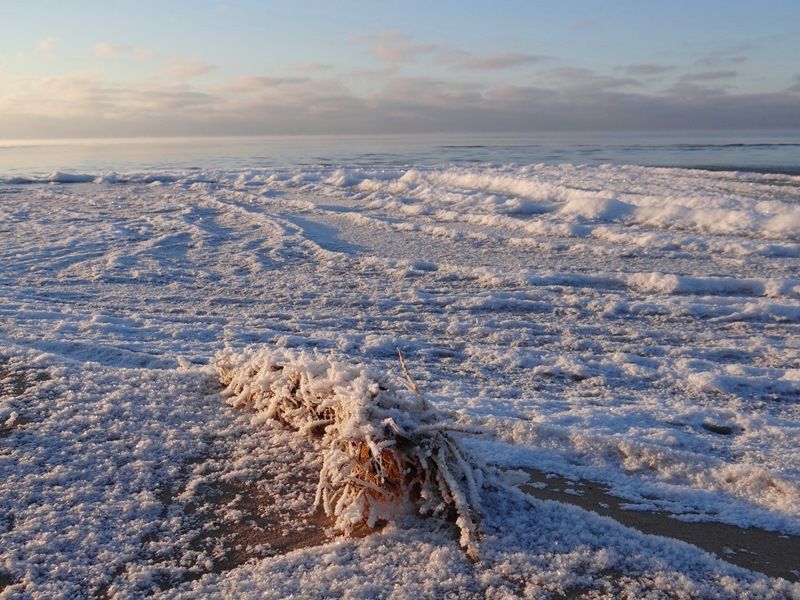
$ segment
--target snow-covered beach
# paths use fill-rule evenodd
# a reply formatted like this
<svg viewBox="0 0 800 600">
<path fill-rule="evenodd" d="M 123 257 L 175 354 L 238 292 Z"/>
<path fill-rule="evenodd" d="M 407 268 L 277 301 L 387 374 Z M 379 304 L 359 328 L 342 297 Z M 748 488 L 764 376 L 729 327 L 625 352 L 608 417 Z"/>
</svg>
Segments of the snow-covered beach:
<svg viewBox="0 0 800 600">
<path fill-rule="evenodd" d="M 0 182 L 0 597 L 289 597 L 577 597 L 589 589 L 603 597 L 800 598 L 800 176 L 631 166 L 426 165 L 347 167 L 333 166 L 55 173 L 45 178 L 12 174 Z M 531 486 L 571 494 L 585 494 L 585 481 L 599 485 L 631 512 L 657 512 L 685 523 L 712 523 L 763 530 L 796 551 L 796 564 L 779 578 L 736 566 L 737 546 L 713 556 L 687 543 L 645 534 L 565 501 L 541 500 L 524 490 L 484 490 L 479 563 L 469 561 L 450 522 L 407 515 L 364 537 L 339 538 L 322 517 L 309 515 L 321 459 L 313 441 L 254 421 L 252 414 L 227 405 L 212 362 L 216 353 L 267 347 L 314 351 L 399 375 L 398 347 L 428 399 L 488 433 L 463 439 L 473 454 L 500 468 L 544 473 Z"/>
</svg>

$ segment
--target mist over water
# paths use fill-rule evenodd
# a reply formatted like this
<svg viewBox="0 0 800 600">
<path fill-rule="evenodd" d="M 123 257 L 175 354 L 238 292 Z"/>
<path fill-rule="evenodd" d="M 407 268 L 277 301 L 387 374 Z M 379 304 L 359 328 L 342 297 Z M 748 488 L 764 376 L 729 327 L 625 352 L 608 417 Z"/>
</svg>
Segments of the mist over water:
<svg viewBox="0 0 800 600">
<path fill-rule="evenodd" d="M 285 136 L 249 137 L 0 141 L 0 175 L 40 176 L 57 171 L 76 173 L 178 169 L 217 169 L 343 165 L 349 166 L 460 165 L 492 163 L 507 164 L 625 164 L 800 174 L 800 132 L 769 132 L 710 133 L 701 132 L 614 134 L 595 133 L 492 135 L 480 134 L 364 136 Z"/>
</svg>

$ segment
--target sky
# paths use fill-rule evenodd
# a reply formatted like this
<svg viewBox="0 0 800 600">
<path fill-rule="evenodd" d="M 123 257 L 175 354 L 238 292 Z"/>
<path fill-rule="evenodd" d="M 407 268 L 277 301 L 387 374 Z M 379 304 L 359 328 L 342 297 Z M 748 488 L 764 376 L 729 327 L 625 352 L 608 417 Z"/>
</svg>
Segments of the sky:
<svg viewBox="0 0 800 600">
<path fill-rule="evenodd" d="M 678 130 L 800 129 L 800 3 L 796 0 L 562 0 L 428 1 L 295 0 L 291 2 L 244 0 L 71 0 L 0 0 L 0 139 L 147 136 L 278 134 Z"/>
</svg>

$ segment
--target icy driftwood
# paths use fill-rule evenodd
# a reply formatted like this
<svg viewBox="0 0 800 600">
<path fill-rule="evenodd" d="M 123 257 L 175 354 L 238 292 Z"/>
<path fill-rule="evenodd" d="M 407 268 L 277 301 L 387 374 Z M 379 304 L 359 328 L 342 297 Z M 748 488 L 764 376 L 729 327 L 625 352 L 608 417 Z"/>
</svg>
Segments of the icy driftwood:
<svg viewBox="0 0 800 600">
<path fill-rule="evenodd" d="M 336 526 L 348 534 L 362 522 L 371 527 L 380 519 L 388 519 L 410 504 L 423 514 L 454 516 L 461 533 L 460 542 L 470 556 L 476 560 L 477 521 L 480 510 L 480 490 L 489 472 L 461 446 L 455 433 L 481 433 L 476 429 L 458 424 L 450 415 L 436 408 L 417 391 L 400 357 L 409 390 L 402 389 L 386 375 L 380 375 L 365 367 L 346 364 L 315 353 L 265 349 L 258 352 L 239 354 L 228 351 L 216 356 L 219 376 L 231 405 L 255 410 L 255 421 L 278 423 L 292 428 L 304 435 L 321 437 L 324 454 L 315 503 L 336 520 Z"/>
</svg>

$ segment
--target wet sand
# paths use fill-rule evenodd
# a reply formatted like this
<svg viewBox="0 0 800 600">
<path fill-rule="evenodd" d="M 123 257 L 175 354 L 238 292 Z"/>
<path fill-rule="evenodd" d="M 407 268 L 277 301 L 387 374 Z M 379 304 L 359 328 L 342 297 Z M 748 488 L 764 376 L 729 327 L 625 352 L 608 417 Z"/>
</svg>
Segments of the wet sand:
<svg viewBox="0 0 800 600">
<path fill-rule="evenodd" d="M 681 521 L 664 512 L 626 510 L 623 505 L 630 501 L 611 495 L 603 485 L 585 480 L 571 480 L 536 470 L 523 468 L 532 480 L 521 487 L 527 493 L 539 499 L 552 500 L 578 506 L 601 515 L 610 517 L 624 525 L 646 533 L 681 540 L 707 551 L 730 563 L 774 577 L 780 577 L 795 582 L 800 581 L 800 537 L 752 528 L 744 528 L 718 523 L 698 523 Z M 547 487 L 536 487 L 543 484 Z"/>
</svg>

